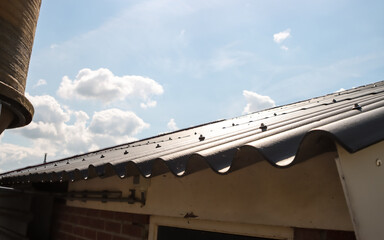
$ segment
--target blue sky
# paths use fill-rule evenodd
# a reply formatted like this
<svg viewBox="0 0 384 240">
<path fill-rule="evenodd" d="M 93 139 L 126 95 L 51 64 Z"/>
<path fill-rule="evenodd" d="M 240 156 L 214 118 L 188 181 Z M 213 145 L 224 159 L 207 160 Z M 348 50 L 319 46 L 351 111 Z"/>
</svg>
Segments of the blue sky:
<svg viewBox="0 0 384 240">
<path fill-rule="evenodd" d="M 33 123 L 24 128 L 5 131 L 0 139 L 0 170 L 5 171 L 42 162 L 46 152 L 50 161 L 73 155 L 220 119 L 234 117 L 250 112 L 307 99 L 325 94 L 382 80 L 384 75 L 384 30 L 383 1 L 258 1 L 254 0 L 218 1 L 178 1 L 166 0 L 144 1 L 106 0 L 88 0 L 46 1 L 42 3 L 28 75 L 26 94 L 36 108 Z"/>
</svg>

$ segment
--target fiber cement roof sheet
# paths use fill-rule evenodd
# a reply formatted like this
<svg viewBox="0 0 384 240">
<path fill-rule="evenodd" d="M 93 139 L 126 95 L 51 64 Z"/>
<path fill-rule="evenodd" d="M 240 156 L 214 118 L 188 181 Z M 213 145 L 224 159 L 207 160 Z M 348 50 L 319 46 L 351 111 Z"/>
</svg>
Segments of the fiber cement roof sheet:
<svg viewBox="0 0 384 240">
<path fill-rule="evenodd" d="M 0 184 L 6 184 L 48 181 L 71 181 L 101 176 L 110 176 L 116 174 L 121 177 L 126 177 L 140 174 L 146 177 L 152 177 L 169 171 L 180 177 L 208 167 L 220 174 L 226 174 L 259 161 L 267 161 L 275 167 L 283 168 L 307 160 L 313 156 L 327 152 L 336 152 L 336 142 L 352 153 L 378 142 L 384 140 L 384 81 L 291 104 L 277 107 L 230 119 L 218 121 L 134 142 L 75 156 L 44 164 L 29 167 L 5 173 L 0 176 Z"/>
</svg>

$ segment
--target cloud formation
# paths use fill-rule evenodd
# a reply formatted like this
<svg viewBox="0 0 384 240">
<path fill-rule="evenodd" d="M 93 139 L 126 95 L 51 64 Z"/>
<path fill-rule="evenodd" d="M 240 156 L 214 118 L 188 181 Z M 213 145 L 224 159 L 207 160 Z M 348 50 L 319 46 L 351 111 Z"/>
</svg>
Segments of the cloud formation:
<svg viewBox="0 0 384 240">
<path fill-rule="evenodd" d="M 95 112 L 91 122 L 89 128 L 92 133 L 103 134 L 113 136 L 121 136 L 125 135 L 132 136 L 137 134 L 144 129 L 149 127 L 149 124 L 146 123 L 134 113 L 129 111 L 123 111 L 119 109 L 114 108 L 98 112 Z"/>
<path fill-rule="evenodd" d="M 13 138 L 22 139 L 23 146 L 7 143 L 0 143 L 0 147 L 2 150 L 0 164 L 2 169 L 10 168 L 15 168 L 15 163 L 9 163 L 9 159 L 15 160 L 23 166 L 30 164 L 35 164 L 46 152 L 50 160 L 91 151 L 106 147 L 129 142 L 136 140 L 135 136 L 151 126 L 133 112 L 111 107 L 94 112 L 89 112 L 75 110 L 58 102 L 54 97 L 49 95 L 33 96 L 26 93 L 26 97 L 30 100 L 36 110 L 33 120 L 27 127 L 12 130 Z M 115 76 L 110 70 L 103 68 L 94 71 L 86 68 L 79 71 L 74 81 L 64 76 L 57 92 L 63 99 L 79 99 L 87 101 L 97 100 L 106 103 L 128 100 L 134 103 L 138 103 L 143 108 L 154 108 L 158 103 L 151 98 L 156 95 L 161 95 L 164 91 L 162 86 L 152 79 L 140 76 Z M 46 85 L 46 81 L 41 79 L 35 86 Z"/>
<path fill-rule="evenodd" d="M 39 149 L 34 148 L 30 147 L 19 146 L 14 144 L 4 143 L 0 143 L 0 148 L 2 149 L 0 153 L 0 164 L 5 171 L 9 170 L 6 165 L 11 164 L 7 161 L 12 161 L 11 163 L 14 167 L 16 164 L 20 167 L 25 167 L 28 162 L 29 159 L 43 159 L 44 153 Z M 20 160 L 24 160 L 23 159 L 27 160 L 21 164 L 20 165 Z"/>
<path fill-rule="evenodd" d="M 274 42 L 278 43 L 279 44 L 283 42 L 285 40 L 291 36 L 290 32 L 291 30 L 289 29 L 287 29 L 283 31 L 275 34 L 274 33 L 273 38 Z"/>
<path fill-rule="evenodd" d="M 175 120 L 172 118 L 171 118 L 167 124 L 168 129 L 171 131 L 175 131 L 179 129 L 176 124 Z"/>
<path fill-rule="evenodd" d="M 157 102 L 153 100 L 148 100 L 148 101 L 144 103 L 143 101 L 140 105 L 142 109 L 143 107 L 144 109 L 154 107 L 157 105 Z"/>
<path fill-rule="evenodd" d="M 243 111 L 243 114 L 246 114 L 254 112 L 273 107 L 275 106 L 275 102 L 268 96 L 264 96 L 251 91 L 244 90 L 243 92 L 243 96 L 244 96 L 247 102 L 247 103 Z"/>
<path fill-rule="evenodd" d="M 37 87 L 44 85 L 48 84 L 47 83 L 46 80 L 42 79 L 37 80 L 39 81 L 34 85 L 34 88 Z"/>
<path fill-rule="evenodd" d="M 0 154 L 1 159 L 10 159 L 24 161 L 24 166 L 28 160 L 39 159 L 47 152 L 50 159 L 57 159 L 66 156 L 90 151 L 136 140 L 134 136 L 150 126 L 139 117 L 135 113 L 114 108 L 95 112 L 91 117 L 86 113 L 82 111 L 74 111 L 62 105 L 53 97 L 48 95 L 38 96 L 32 96 L 27 93 L 26 95 L 35 107 L 35 115 L 33 121 L 27 126 L 23 128 L 12 130 L 17 134 L 31 140 L 31 146 L 19 146 L 12 144 L 0 143 L 2 151 Z M 0 165 L 5 164 L 5 160 L 0 163 Z"/>
<path fill-rule="evenodd" d="M 98 100 L 105 103 L 109 103 L 115 101 L 121 101 L 127 98 L 136 98 L 143 102 L 145 107 L 151 107 L 156 106 L 156 102 L 151 99 L 152 96 L 157 95 L 161 95 L 164 91 L 162 86 L 152 79 L 140 76 L 121 76 L 123 77 L 115 76 L 109 69 L 103 68 L 94 71 L 86 68 L 81 70 L 73 81 L 68 76 L 64 76 L 58 90 L 58 95 L 65 99 L 75 98 L 85 100 Z"/>
</svg>

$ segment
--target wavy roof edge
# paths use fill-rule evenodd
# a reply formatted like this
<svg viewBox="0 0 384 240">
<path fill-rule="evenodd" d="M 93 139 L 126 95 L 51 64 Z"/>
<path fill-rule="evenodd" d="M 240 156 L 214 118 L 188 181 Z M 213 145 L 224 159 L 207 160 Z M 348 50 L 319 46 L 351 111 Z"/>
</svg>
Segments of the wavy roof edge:
<svg viewBox="0 0 384 240">
<path fill-rule="evenodd" d="M 140 174 L 147 178 L 170 172 L 177 176 L 181 177 L 206 168 L 211 168 L 215 173 L 224 174 L 243 168 L 259 161 L 267 161 L 275 167 L 288 167 L 320 154 L 328 152 L 336 152 L 336 142 L 352 153 L 384 140 L 384 81 L 379 82 L 298 102 L 261 111 L 226 120 L 221 120 L 184 129 L 129 143 L 115 146 L 38 165 L 31 166 L 1 174 L 0 183 L 7 185 L 18 183 L 53 181 L 71 181 L 116 175 L 122 178 Z"/>
</svg>

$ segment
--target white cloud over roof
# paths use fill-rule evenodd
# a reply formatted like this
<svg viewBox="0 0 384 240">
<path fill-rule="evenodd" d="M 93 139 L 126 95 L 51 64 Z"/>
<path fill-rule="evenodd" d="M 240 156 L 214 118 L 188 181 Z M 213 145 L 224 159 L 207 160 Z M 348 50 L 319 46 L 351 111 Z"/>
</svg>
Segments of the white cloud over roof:
<svg viewBox="0 0 384 240">
<path fill-rule="evenodd" d="M 43 160 L 44 152 L 41 152 L 41 150 L 36 148 L 20 146 L 14 144 L 6 143 L 0 143 L 0 148 L 2 149 L 0 153 L 0 165 L 4 166 L 3 165 L 10 161 L 14 162 L 19 161 L 24 159 L 23 164 L 19 167 L 26 166 L 27 163 L 28 165 L 28 158 L 36 158 L 41 156 L 42 161 Z M 6 169 L 6 171 L 8 170 L 10 169 Z"/>
<path fill-rule="evenodd" d="M 162 86 L 152 79 L 140 76 L 129 75 L 121 76 L 123 77 L 116 76 L 109 70 L 105 68 L 101 68 L 97 70 L 93 70 L 86 68 L 81 70 L 73 81 L 67 76 L 63 77 L 62 81 L 58 90 L 58 95 L 63 98 L 68 99 L 75 98 L 85 100 L 98 100 L 107 103 L 115 101 L 121 101 L 127 98 L 137 98 L 145 103 L 150 102 L 153 95 L 161 95 L 164 91 Z"/>
<path fill-rule="evenodd" d="M 5 161 L 0 161 L 0 165 L 5 164 L 7 159 L 14 159 L 23 160 L 24 164 L 27 159 L 35 159 L 44 156 L 44 153 L 48 153 L 49 159 L 55 159 L 66 156 L 76 154 L 132 141 L 137 139 L 134 136 L 150 126 L 133 112 L 113 108 L 95 112 L 91 117 L 83 111 L 76 111 L 62 105 L 53 97 L 48 95 L 38 96 L 32 96 L 27 93 L 26 95 L 35 107 L 35 115 L 33 121 L 26 127 L 14 130 L 14 132 L 22 136 L 31 140 L 31 146 L 19 146 L 12 144 L 0 143 L 1 150 L 0 157 Z"/>
<path fill-rule="evenodd" d="M 149 124 L 146 123 L 134 113 L 129 111 L 125 111 L 118 109 L 114 108 L 98 112 L 95 112 L 92 118 L 89 128 L 93 133 L 110 135 L 112 136 L 131 135 L 129 136 L 135 135 L 140 132 L 144 129 L 149 127 Z"/>
<path fill-rule="evenodd" d="M 243 96 L 244 96 L 247 102 L 247 103 L 243 111 L 244 114 L 250 113 L 254 112 L 273 107 L 275 106 L 275 102 L 268 96 L 264 96 L 251 91 L 244 90 L 243 92 Z"/>
<path fill-rule="evenodd" d="M 175 120 L 172 118 L 171 118 L 167 124 L 168 129 L 172 131 L 175 131 L 179 129 L 176 124 Z"/>
</svg>

